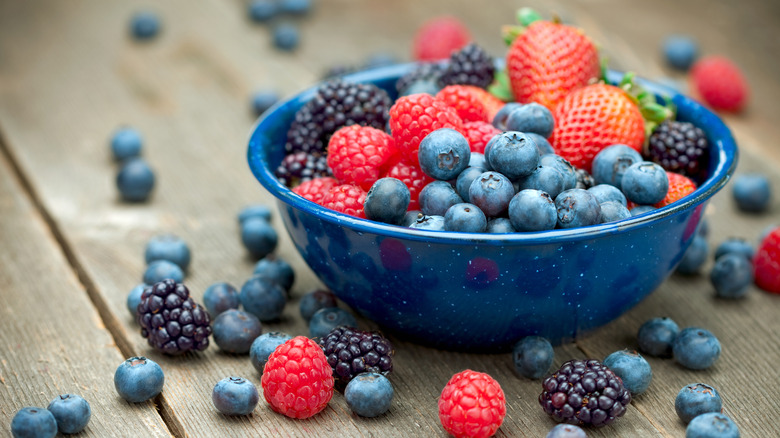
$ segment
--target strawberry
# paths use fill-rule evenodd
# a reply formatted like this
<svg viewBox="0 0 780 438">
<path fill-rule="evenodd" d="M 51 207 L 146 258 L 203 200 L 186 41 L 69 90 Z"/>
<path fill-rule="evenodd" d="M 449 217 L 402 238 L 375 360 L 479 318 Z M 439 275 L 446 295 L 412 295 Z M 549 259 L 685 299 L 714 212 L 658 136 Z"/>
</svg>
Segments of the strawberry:
<svg viewBox="0 0 780 438">
<path fill-rule="evenodd" d="M 742 73 L 736 65 L 727 58 L 720 56 L 710 56 L 701 59 L 694 64 L 691 70 L 691 79 L 694 86 L 700 96 L 708 105 L 717 110 L 738 112 L 745 106 L 749 92 L 747 83 Z"/>
<path fill-rule="evenodd" d="M 452 16 L 440 16 L 431 19 L 424 23 L 417 31 L 414 37 L 413 46 L 413 59 L 417 61 L 435 61 L 448 58 L 452 52 L 462 48 L 471 40 L 471 36 L 467 28 L 456 18 Z"/>
<path fill-rule="evenodd" d="M 696 190 L 697 186 L 695 182 L 686 176 L 673 172 L 666 171 L 669 183 L 669 187 L 666 195 L 663 200 L 655 204 L 654 207 L 659 208 L 670 204 L 686 196 Z"/>
<path fill-rule="evenodd" d="M 488 121 L 487 111 L 480 99 L 474 91 L 480 88 L 467 85 L 450 85 L 445 87 L 437 93 L 435 97 L 443 101 L 456 110 L 463 122 L 478 121 Z"/>
</svg>

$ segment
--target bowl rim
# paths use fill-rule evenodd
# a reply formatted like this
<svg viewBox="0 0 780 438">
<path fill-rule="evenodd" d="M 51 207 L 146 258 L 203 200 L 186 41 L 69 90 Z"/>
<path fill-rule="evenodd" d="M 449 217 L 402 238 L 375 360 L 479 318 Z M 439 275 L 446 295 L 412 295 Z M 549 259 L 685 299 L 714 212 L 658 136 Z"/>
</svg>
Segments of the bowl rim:
<svg viewBox="0 0 780 438">
<path fill-rule="evenodd" d="M 618 221 L 582 227 L 531 232 L 497 233 L 476 233 L 423 230 L 371 221 L 331 210 L 304 198 L 279 182 L 269 167 L 268 156 L 263 148 L 261 130 L 278 119 L 280 110 L 292 106 L 299 106 L 307 101 L 315 94 L 320 82 L 276 104 L 257 119 L 250 131 L 247 153 L 250 169 L 260 184 L 280 201 L 296 209 L 310 213 L 319 219 L 345 227 L 359 233 L 373 234 L 407 240 L 454 244 L 548 244 L 553 240 L 560 243 L 596 238 L 651 225 L 661 219 L 675 215 L 706 201 L 726 185 L 735 172 L 738 159 L 738 149 L 732 134 L 720 117 L 696 101 L 668 87 L 637 76 L 637 82 L 655 94 L 670 96 L 677 107 L 683 106 L 695 109 L 699 125 L 707 124 L 710 138 L 710 159 L 717 159 L 717 164 L 708 178 L 693 193 L 676 202 L 649 212 Z M 343 76 L 343 80 L 360 83 L 373 82 L 399 76 L 410 69 L 415 63 L 408 63 L 373 69 Z M 615 83 L 623 76 L 622 72 L 608 70 L 607 75 L 608 82 Z"/>
</svg>

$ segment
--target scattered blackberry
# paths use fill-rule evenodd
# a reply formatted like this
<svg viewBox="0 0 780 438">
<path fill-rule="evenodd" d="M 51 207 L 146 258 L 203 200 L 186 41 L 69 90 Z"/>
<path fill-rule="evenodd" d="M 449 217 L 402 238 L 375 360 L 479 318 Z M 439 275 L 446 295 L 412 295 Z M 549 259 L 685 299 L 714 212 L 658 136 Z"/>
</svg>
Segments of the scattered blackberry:
<svg viewBox="0 0 780 438">
<path fill-rule="evenodd" d="M 661 165 L 664 169 L 685 175 L 695 180 L 702 180 L 707 170 L 708 142 L 706 135 L 701 129 L 688 122 L 673 121 L 667 120 L 656 127 L 649 139 L 648 153 L 649 159 Z"/>
<path fill-rule="evenodd" d="M 366 372 L 371 372 L 386 375 L 392 371 L 392 358 L 394 351 L 390 341 L 377 332 L 367 332 L 344 326 L 340 326 L 333 329 L 329 334 L 322 338 L 319 342 L 333 371 L 337 387 L 343 389 L 349 381 L 359 374 Z"/>
<path fill-rule="evenodd" d="M 604 426 L 613 423 L 615 419 L 623 415 L 631 399 L 630 393 L 623 385 L 622 380 L 598 360 L 571 360 L 564 363 L 559 370 L 555 372 L 543 381 L 543 390 L 538 399 L 545 412 L 558 422 L 580 425 Z"/>
<path fill-rule="evenodd" d="M 293 187 L 303 182 L 311 180 L 319 177 L 330 176 L 331 172 L 327 165 L 326 155 L 315 155 L 305 152 L 297 152 L 288 155 L 283 159 L 275 174 L 279 181 L 289 187 Z"/>
<path fill-rule="evenodd" d="M 437 84 L 441 75 L 446 68 L 446 64 L 439 62 L 434 63 L 421 63 L 404 75 L 399 78 L 396 83 L 396 89 L 400 95 L 405 95 L 407 90 L 414 84 L 419 83 L 429 83 L 433 85 Z"/>
<path fill-rule="evenodd" d="M 439 78 L 439 85 L 443 87 L 449 85 L 461 84 L 476 86 L 485 89 L 493 82 L 495 72 L 495 68 L 492 57 L 481 47 L 473 43 L 471 43 L 450 55 L 450 62 Z"/>
<path fill-rule="evenodd" d="M 165 279 L 144 290 L 137 312 L 137 319 L 142 328 L 141 333 L 151 346 L 165 353 L 173 355 L 181 354 L 191 350 L 201 351 L 206 349 L 209 344 L 209 337 L 212 331 L 208 312 L 201 306 L 193 301 L 186 286 L 169 279 Z"/>
<path fill-rule="evenodd" d="M 584 169 L 577 168 L 575 171 L 576 175 L 576 184 L 575 188 L 585 189 L 586 190 L 596 185 L 594 177 Z"/>
</svg>

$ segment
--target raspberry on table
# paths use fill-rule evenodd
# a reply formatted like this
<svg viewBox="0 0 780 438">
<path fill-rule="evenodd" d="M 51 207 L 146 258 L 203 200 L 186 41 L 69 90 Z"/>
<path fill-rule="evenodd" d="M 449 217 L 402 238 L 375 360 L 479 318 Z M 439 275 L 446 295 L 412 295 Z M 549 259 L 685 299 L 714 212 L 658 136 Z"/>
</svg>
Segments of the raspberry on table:
<svg viewBox="0 0 780 438">
<path fill-rule="evenodd" d="M 749 87 L 743 74 L 737 66 L 728 58 L 721 56 L 707 56 L 694 63 L 690 72 L 693 85 L 704 102 L 716 110 L 720 110 L 737 112 L 743 109 L 747 102 L 749 95 Z"/>
<path fill-rule="evenodd" d="M 780 227 L 775 227 L 762 241 L 755 254 L 753 260 L 753 264 L 755 284 L 760 288 L 768 292 L 775 293 L 780 293 Z"/>
<path fill-rule="evenodd" d="M 390 118 L 389 122 L 392 134 L 404 160 L 414 165 L 418 164 L 418 151 L 419 145 L 423 138 L 436 129 L 445 128 L 451 128 L 463 133 L 463 122 L 456 110 L 443 101 L 427 94 L 422 93 L 399 97 L 389 111 Z"/>
<path fill-rule="evenodd" d="M 294 188 L 293 187 L 293 192 L 309 200 L 318 204 L 322 204 L 322 200 L 330 189 L 339 184 L 335 178 L 329 177 L 319 177 L 303 182 Z"/>
<path fill-rule="evenodd" d="M 264 397 L 274 411 L 289 417 L 301 419 L 310 417 L 322 411 L 327 405 L 333 395 L 334 381 L 331 368 L 320 346 L 312 340 L 303 336 L 298 336 L 277 347 L 270 355 L 264 367 L 261 382 Z"/>
<path fill-rule="evenodd" d="M 490 123 L 481 121 L 463 122 L 463 130 L 468 140 L 471 152 L 484 153 L 485 147 L 490 140 L 501 132 Z"/>
<path fill-rule="evenodd" d="M 329 140 L 327 151 L 327 163 L 336 179 L 343 184 L 353 184 L 359 186 L 364 190 L 369 190 L 384 171 L 384 168 L 397 153 L 394 139 L 383 131 L 372 127 L 366 127 L 358 125 L 351 125 L 338 129 Z"/>
<path fill-rule="evenodd" d="M 367 192 L 360 187 L 352 184 L 343 184 L 332 187 L 321 200 L 323 206 L 332 210 L 360 218 L 365 218 L 364 205 L 365 199 Z"/>
<path fill-rule="evenodd" d="M 420 26 L 415 34 L 413 42 L 413 59 L 419 61 L 433 61 L 447 58 L 451 55 L 452 51 L 457 50 L 463 47 L 472 39 L 469 30 L 457 17 L 444 15 L 430 19 Z"/>
<path fill-rule="evenodd" d="M 488 374 L 474 371 L 468 369 L 455 374 L 444 387 L 438 402 L 439 417 L 442 425 L 447 432 L 458 438 L 486 438 L 494 435 L 503 422 L 506 412 L 506 400 L 503 390 L 497 381 Z"/>
</svg>

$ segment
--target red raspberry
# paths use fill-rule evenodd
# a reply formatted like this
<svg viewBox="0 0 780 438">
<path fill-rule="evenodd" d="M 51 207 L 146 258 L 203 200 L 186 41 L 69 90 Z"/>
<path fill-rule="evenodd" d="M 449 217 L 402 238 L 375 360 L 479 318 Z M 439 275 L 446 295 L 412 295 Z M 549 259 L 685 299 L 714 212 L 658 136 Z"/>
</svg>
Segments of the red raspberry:
<svg viewBox="0 0 780 438">
<path fill-rule="evenodd" d="M 314 179 L 304 182 L 295 187 L 292 191 L 297 194 L 309 200 L 318 204 L 322 204 L 322 199 L 332 187 L 338 185 L 337 180 L 331 177 L 319 177 Z"/>
<path fill-rule="evenodd" d="M 367 192 L 358 186 L 350 184 L 343 184 L 332 187 L 325 195 L 322 199 L 322 205 L 327 208 L 350 215 L 361 218 L 366 218 L 363 207 Z"/>
<path fill-rule="evenodd" d="M 659 208 L 670 204 L 686 196 L 696 190 L 697 186 L 696 183 L 686 176 L 677 173 L 666 171 L 669 183 L 668 191 L 664 199 L 653 206 Z"/>
<path fill-rule="evenodd" d="M 780 294 L 780 226 L 770 232 L 763 240 L 759 246 L 753 258 L 754 274 L 755 283 L 759 288 L 772 293 Z"/>
<path fill-rule="evenodd" d="M 721 56 L 710 56 L 698 60 L 691 69 L 691 76 L 694 87 L 704 101 L 714 109 L 737 112 L 743 108 L 748 98 L 749 91 L 747 83 L 742 73 L 737 66 L 728 59 Z"/>
<path fill-rule="evenodd" d="M 390 126 L 393 138 L 405 161 L 416 165 L 419 161 L 418 156 L 419 144 L 425 136 L 436 129 L 445 128 L 451 128 L 463 133 L 462 122 L 455 109 L 451 107 L 446 103 L 428 94 L 420 93 L 400 97 L 390 109 Z"/>
<path fill-rule="evenodd" d="M 343 184 L 356 184 L 365 190 L 369 190 L 382 173 L 382 169 L 397 152 L 394 139 L 383 131 L 369 126 L 351 125 L 338 129 L 330 138 L 327 149 L 327 163 L 335 177 Z"/>
<path fill-rule="evenodd" d="M 286 416 L 299 419 L 308 418 L 318 413 L 324 409 L 332 397 L 334 385 L 333 372 L 320 346 L 312 340 L 303 336 L 297 336 L 281 345 L 271 354 L 263 370 L 261 381 L 264 397 L 273 410 Z"/>
<path fill-rule="evenodd" d="M 414 37 L 413 46 L 413 59 L 419 61 L 434 61 L 449 58 L 452 52 L 462 48 L 471 40 L 471 36 L 468 30 L 457 18 L 450 16 L 440 16 L 429 20 L 422 25 L 417 31 Z"/>
<path fill-rule="evenodd" d="M 480 438 L 493 436 L 501 425 L 506 413 L 506 403 L 505 396 L 498 382 L 487 374 L 469 370 L 465 370 L 454 375 L 443 389 L 438 403 L 440 420 L 446 431 L 457 438 L 463 437 Z"/>
<path fill-rule="evenodd" d="M 463 126 L 472 152 L 484 153 L 485 147 L 492 137 L 502 132 L 500 130 L 494 127 L 491 123 L 479 121 L 472 122 L 466 122 Z"/>
<path fill-rule="evenodd" d="M 421 190 L 429 183 L 435 180 L 424 173 L 419 166 L 408 164 L 404 162 L 398 162 L 387 171 L 386 177 L 392 177 L 401 180 L 409 188 L 410 194 L 410 203 L 406 210 L 419 210 L 419 195 Z"/>
<path fill-rule="evenodd" d="M 478 121 L 488 121 L 487 116 L 487 111 L 480 99 L 472 90 L 480 88 L 468 85 L 450 85 L 445 87 L 437 93 L 435 97 L 443 101 L 455 109 L 463 122 Z"/>
</svg>

